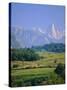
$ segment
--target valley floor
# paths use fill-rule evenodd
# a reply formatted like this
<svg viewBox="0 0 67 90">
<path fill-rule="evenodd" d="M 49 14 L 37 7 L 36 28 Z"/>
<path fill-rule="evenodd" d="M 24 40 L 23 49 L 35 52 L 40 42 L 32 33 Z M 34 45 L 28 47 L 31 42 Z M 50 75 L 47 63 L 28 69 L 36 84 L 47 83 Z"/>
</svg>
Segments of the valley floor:
<svg viewBox="0 0 67 90">
<path fill-rule="evenodd" d="M 29 86 L 44 85 L 59 84 L 64 84 L 65 82 L 60 76 L 58 79 L 58 77 L 54 72 L 55 69 L 59 62 L 60 63 L 64 64 L 65 62 L 65 58 L 64 53 L 59 53 L 45 52 L 37 52 L 42 58 L 40 60 L 34 61 L 19 61 L 21 60 L 17 61 L 11 61 L 11 85 L 12 87 L 21 86 Z"/>
</svg>

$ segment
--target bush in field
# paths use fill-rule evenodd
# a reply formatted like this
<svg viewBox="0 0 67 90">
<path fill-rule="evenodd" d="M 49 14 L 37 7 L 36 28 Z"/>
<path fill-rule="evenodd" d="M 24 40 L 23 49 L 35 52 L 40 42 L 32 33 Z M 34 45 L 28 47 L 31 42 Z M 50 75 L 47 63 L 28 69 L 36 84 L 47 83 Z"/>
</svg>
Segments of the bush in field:
<svg viewBox="0 0 67 90">
<path fill-rule="evenodd" d="M 56 75 L 57 74 L 64 79 L 65 79 L 65 65 L 61 64 L 58 64 L 55 70 Z"/>
<path fill-rule="evenodd" d="M 13 68 L 17 68 L 18 66 L 18 64 L 13 64 Z"/>
<path fill-rule="evenodd" d="M 26 49 L 12 49 L 11 52 L 11 60 L 21 60 L 25 61 L 23 60 L 27 61 L 31 61 L 36 60 L 40 58 L 38 55 L 39 54 L 36 54 L 34 50 L 27 48 L 28 49 L 24 48 Z"/>
</svg>

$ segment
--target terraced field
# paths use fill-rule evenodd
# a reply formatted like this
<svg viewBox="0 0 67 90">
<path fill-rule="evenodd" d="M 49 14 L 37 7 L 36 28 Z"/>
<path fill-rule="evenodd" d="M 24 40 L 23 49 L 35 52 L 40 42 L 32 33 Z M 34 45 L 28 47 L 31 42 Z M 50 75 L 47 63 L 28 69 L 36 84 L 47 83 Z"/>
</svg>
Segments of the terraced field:
<svg viewBox="0 0 67 90">
<path fill-rule="evenodd" d="M 58 77 L 54 72 L 55 69 L 58 63 L 60 63 L 64 64 L 66 62 L 64 61 L 65 59 L 64 53 L 59 53 L 45 52 L 37 52 L 41 57 L 41 59 L 36 61 L 35 60 L 33 61 L 23 61 L 17 60 L 19 61 L 11 61 L 11 85 L 15 87 L 16 86 L 29 86 L 33 85 L 31 86 L 35 85 L 33 86 L 38 85 L 46 85 L 49 84 L 47 85 L 52 84 L 63 84 L 64 82 L 64 80 L 63 79 L 59 77 L 58 79 Z"/>
</svg>

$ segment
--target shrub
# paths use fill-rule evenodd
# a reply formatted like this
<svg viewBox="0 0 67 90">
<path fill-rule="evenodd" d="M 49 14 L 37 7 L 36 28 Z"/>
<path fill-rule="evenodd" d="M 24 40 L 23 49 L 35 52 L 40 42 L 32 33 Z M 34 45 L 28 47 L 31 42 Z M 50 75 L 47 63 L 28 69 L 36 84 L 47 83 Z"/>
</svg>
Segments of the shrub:
<svg viewBox="0 0 67 90">
<path fill-rule="evenodd" d="M 60 63 L 59 63 L 56 68 L 55 71 L 56 75 L 57 74 L 64 79 L 65 79 L 65 65 Z"/>
<path fill-rule="evenodd" d="M 13 64 L 13 68 L 17 68 L 19 66 L 17 64 Z"/>
</svg>

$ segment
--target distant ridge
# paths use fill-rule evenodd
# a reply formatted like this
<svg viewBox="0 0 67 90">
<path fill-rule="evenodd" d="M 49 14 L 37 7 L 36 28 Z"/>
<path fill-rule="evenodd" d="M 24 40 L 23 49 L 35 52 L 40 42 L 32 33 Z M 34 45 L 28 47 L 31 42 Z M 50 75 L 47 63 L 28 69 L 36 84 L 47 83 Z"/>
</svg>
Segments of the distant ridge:
<svg viewBox="0 0 67 90">
<path fill-rule="evenodd" d="M 49 43 L 51 44 L 46 44 L 42 46 L 33 46 L 32 49 L 40 51 L 44 51 L 55 52 L 65 52 L 65 44 L 61 43 Z"/>
</svg>

